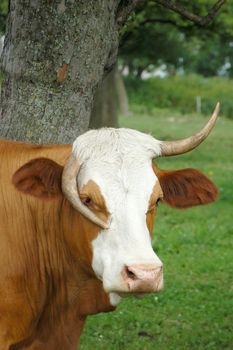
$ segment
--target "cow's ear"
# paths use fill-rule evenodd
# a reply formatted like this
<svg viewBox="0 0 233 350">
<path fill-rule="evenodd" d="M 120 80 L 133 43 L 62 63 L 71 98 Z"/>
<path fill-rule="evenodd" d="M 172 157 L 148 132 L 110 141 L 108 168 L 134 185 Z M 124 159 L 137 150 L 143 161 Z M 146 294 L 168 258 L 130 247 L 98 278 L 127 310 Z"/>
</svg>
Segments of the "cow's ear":
<svg viewBox="0 0 233 350">
<path fill-rule="evenodd" d="M 20 191 L 26 194 L 29 194 L 36 197 L 46 199 L 51 199 L 56 198 L 62 195 L 61 182 L 63 167 L 58 164 L 52 160 L 47 158 L 38 158 L 32 160 L 25 164 L 16 171 L 12 177 L 12 181 L 15 187 Z"/>
<path fill-rule="evenodd" d="M 157 169 L 156 174 L 158 177 L 163 193 L 163 201 L 173 207 L 178 208 L 188 208 L 194 206 L 211 203 L 216 199 L 218 195 L 218 191 L 216 187 L 212 181 L 202 173 L 195 169 L 186 169 L 174 171 L 166 171 Z"/>
</svg>

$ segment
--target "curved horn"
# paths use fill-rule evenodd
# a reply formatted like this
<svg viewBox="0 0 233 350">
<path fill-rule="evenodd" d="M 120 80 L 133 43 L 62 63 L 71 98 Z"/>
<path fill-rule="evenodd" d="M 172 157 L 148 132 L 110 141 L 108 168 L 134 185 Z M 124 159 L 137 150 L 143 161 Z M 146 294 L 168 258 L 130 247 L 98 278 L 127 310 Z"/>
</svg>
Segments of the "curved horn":
<svg viewBox="0 0 233 350">
<path fill-rule="evenodd" d="M 80 199 L 77 186 L 77 182 L 76 181 L 81 165 L 78 161 L 76 157 L 71 153 L 71 154 L 67 161 L 63 171 L 62 178 L 62 189 L 67 198 L 71 203 L 74 208 L 91 221 L 101 227 L 105 229 L 107 229 L 109 225 L 95 215 L 92 211 L 85 206 Z"/>
<path fill-rule="evenodd" d="M 161 141 L 161 156 L 170 156 L 182 154 L 190 151 L 197 147 L 200 143 L 204 141 L 211 131 L 214 126 L 217 119 L 220 108 L 220 103 L 218 102 L 211 117 L 205 126 L 198 132 L 194 135 L 187 138 L 175 141 Z"/>
</svg>

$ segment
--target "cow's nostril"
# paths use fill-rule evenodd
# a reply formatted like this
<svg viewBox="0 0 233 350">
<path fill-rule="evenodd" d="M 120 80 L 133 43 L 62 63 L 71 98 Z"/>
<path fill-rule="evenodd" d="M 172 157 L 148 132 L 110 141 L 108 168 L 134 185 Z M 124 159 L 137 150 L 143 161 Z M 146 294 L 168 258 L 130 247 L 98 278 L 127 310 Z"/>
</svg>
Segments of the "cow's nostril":
<svg viewBox="0 0 233 350">
<path fill-rule="evenodd" d="M 123 282 L 124 282 L 126 287 L 127 287 L 129 292 L 142 292 L 142 293 L 159 291 L 163 285 L 163 278 L 162 267 L 154 264 L 136 264 L 134 265 L 125 265 L 122 271 Z"/>
<path fill-rule="evenodd" d="M 127 277 L 133 280 L 137 279 L 136 275 L 134 275 L 136 274 L 131 271 L 130 270 L 127 266 L 126 268 L 126 271 Z"/>
</svg>

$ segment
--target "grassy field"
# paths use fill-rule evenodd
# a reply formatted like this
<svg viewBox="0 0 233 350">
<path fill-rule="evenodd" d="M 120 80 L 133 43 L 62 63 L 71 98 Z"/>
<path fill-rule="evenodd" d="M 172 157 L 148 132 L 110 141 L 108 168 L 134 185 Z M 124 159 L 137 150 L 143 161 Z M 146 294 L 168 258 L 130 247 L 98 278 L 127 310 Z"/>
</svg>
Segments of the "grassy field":
<svg viewBox="0 0 233 350">
<path fill-rule="evenodd" d="M 159 167 L 166 169 L 178 169 L 188 167 L 193 167 L 202 171 L 213 179 L 220 191 L 220 197 L 216 203 L 206 206 L 181 211 L 172 209 L 164 205 L 159 207 L 154 229 L 153 246 L 165 265 L 165 288 L 163 292 L 147 296 L 143 299 L 129 298 L 123 301 L 114 313 L 105 314 L 89 317 L 81 341 L 81 350 L 172 350 L 207 349 L 214 350 L 233 349 L 233 196 L 232 192 L 233 184 L 233 121 L 221 117 L 210 137 L 197 150 L 182 156 L 158 160 Z M 165 139 L 173 139 L 187 136 L 196 131 L 205 123 L 207 118 L 195 115 L 173 115 L 171 111 L 153 109 L 149 115 L 140 108 L 135 107 L 132 115 L 128 118 L 121 119 L 121 126 L 133 128 L 151 133 L 158 138 Z"/>
<path fill-rule="evenodd" d="M 190 75 L 173 75 L 162 78 L 156 77 L 145 80 L 136 79 L 131 77 L 125 77 L 125 81 L 128 95 L 131 103 L 145 106 L 148 111 L 150 111 L 156 106 L 160 108 L 168 108 L 179 111 L 183 114 L 192 113 L 196 108 L 196 98 L 197 96 L 201 97 L 201 110 L 204 115 L 209 114 L 217 100 L 220 100 L 222 104 L 222 111 L 224 115 L 233 120 L 233 101 L 232 97 L 233 91 L 233 87 L 232 80 L 230 79 L 219 77 L 211 77 L 207 78 L 197 75 L 192 74 Z"/>
</svg>

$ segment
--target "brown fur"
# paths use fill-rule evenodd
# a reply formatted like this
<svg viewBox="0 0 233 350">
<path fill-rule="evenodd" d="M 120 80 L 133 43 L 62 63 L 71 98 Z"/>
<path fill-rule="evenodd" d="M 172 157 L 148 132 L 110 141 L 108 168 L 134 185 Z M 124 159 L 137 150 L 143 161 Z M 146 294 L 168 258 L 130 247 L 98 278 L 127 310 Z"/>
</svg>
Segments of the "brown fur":
<svg viewBox="0 0 233 350">
<path fill-rule="evenodd" d="M 106 312 L 114 309 L 110 304 L 101 282 L 96 278 L 91 266 L 92 258 L 91 242 L 98 234 L 101 229 L 78 213 L 64 197 L 61 191 L 61 176 L 63 167 L 71 151 L 71 145 L 51 145 L 38 146 L 2 140 L 0 144 L 0 247 L 1 251 L 0 258 L 1 273 L 0 278 L 0 350 L 58 350 L 75 350 L 86 316 L 100 312 Z M 147 221 L 148 229 L 152 232 L 157 199 L 162 196 L 162 189 L 165 202 L 176 207 L 184 207 L 211 202 L 217 195 L 217 189 L 210 180 L 196 170 L 188 169 L 181 171 L 163 171 L 154 167 L 160 183 L 155 186 L 148 205 Z M 89 181 L 80 192 L 81 199 L 90 198 L 89 206 L 101 219 L 107 220 L 109 214 L 99 188 L 93 181 Z"/>
<path fill-rule="evenodd" d="M 172 171 L 161 170 L 157 168 L 155 171 L 160 183 L 163 193 L 163 201 L 173 207 L 178 208 L 188 208 L 199 205 L 211 203 L 216 199 L 218 195 L 218 191 L 216 187 L 212 181 L 202 173 L 195 169 L 187 169 Z"/>
<path fill-rule="evenodd" d="M 151 238 L 152 236 L 153 228 L 154 224 L 157 207 L 157 201 L 164 196 L 159 182 L 157 182 L 154 187 L 149 201 L 147 214 L 146 219 L 148 229 L 150 233 Z"/>
<path fill-rule="evenodd" d="M 81 200 L 90 199 L 90 204 L 88 204 L 88 206 L 91 210 L 95 212 L 96 215 L 102 216 L 101 219 L 106 222 L 109 215 L 108 211 L 106 207 L 105 201 L 102 195 L 99 187 L 93 180 L 89 180 L 87 184 L 85 184 L 81 190 L 79 195 L 80 195 Z"/>
<path fill-rule="evenodd" d="M 76 348 L 84 320 L 87 315 L 115 309 L 110 305 L 107 294 L 103 291 L 101 282 L 97 280 L 91 267 L 92 254 L 90 242 L 99 233 L 99 228 L 74 210 L 60 192 L 60 180 L 61 170 L 71 150 L 70 145 L 35 146 L 2 140 L 0 144 L 0 221 L 1 225 L 0 236 L 0 246 L 1 250 L 0 261 L 1 270 L 0 279 L 0 350 L 14 349 L 47 350 L 71 350 Z"/>
<path fill-rule="evenodd" d="M 41 198 L 51 199 L 57 196 L 62 195 L 61 184 L 61 180 L 63 169 L 64 168 L 53 161 L 47 158 L 38 158 L 30 161 L 17 170 L 13 176 L 12 181 L 16 188 L 20 191 L 26 194 L 30 194 L 36 197 Z"/>
</svg>

